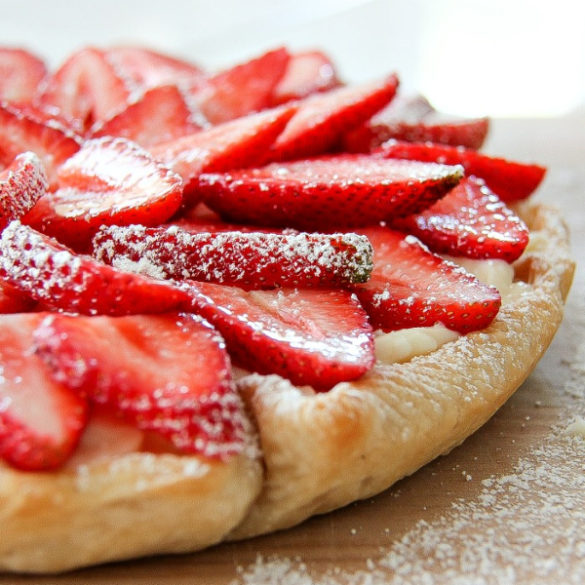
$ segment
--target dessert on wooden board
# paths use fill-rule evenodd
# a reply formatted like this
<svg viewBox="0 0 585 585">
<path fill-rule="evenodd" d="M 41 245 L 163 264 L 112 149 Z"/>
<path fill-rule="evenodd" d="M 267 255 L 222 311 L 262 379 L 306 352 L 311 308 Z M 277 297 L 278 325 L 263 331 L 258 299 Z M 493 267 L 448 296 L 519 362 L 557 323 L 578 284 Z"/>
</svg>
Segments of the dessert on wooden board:
<svg viewBox="0 0 585 585">
<path fill-rule="evenodd" d="M 79 49 L 54 71 L 26 50 L 0 49 L 0 65 L 8 72 L 0 82 L 0 489 L 0 570 L 43 573 L 147 555 L 193 551 L 219 543 L 277 530 L 377 493 L 458 444 L 488 420 L 531 372 L 559 326 L 573 271 L 566 228 L 558 211 L 531 200 L 546 171 L 542 166 L 488 156 L 480 151 L 490 120 L 443 117 L 421 96 L 402 96 L 397 74 L 359 85 L 342 83 L 330 58 L 320 51 L 293 52 L 281 47 L 215 74 L 195 64 L 141 46 Z"/>
</svg>

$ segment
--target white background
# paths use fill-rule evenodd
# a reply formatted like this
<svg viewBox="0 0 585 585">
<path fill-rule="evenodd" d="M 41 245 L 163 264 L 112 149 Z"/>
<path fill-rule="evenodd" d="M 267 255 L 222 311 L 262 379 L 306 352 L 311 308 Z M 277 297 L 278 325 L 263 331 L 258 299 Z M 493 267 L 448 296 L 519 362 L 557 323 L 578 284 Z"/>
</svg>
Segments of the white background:
<svg viewBox="0 0 585 585">
<path fill-rule="evenodd" d="M 96 0 L 0 0 L 0 44 L 24 46 L 40 54 L 52 65 L 58 65 L 68 53 L 87 44 L 103 46 L 116 43 L 138 43 L 192 59 L 210 69 L 221 68 L 282 44 L 295 48 L 321 47 L 334 57 L 344 78 L 357 81 L 378 77 L 392 71 L 399 72 L 404 90 L 420 90 L 441 110 L 466 115 L 489 115 L 495 117 L 582 116 L 585 102 L 585 4 L 579 0 L 422 0 L 404 1 L 382 0 Z"/>
</svg>

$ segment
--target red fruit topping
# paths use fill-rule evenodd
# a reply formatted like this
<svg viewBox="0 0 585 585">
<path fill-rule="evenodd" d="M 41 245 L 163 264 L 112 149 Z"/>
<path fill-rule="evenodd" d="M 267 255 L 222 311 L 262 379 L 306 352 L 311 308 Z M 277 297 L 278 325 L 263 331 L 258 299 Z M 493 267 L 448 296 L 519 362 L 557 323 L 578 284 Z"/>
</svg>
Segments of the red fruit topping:
<svg viewBox="0 0 585 585">
<path fill-rule="evenodd" d="M 130 89 L 106 58 L 104 51 L 89 47 L 73 53 L 56 71 L 46 78 L 44 85 L 37 99 L 37 103 L 43 108 L 50 110 L 55 109 L 61 115 L 74 121 L 81 132 L 90 128 L 94 122 L 106 119 L 125 107 L 130 94 Z"/>
<path fill-rule="evenodd" d="M 56 241 L 17 221 L 12 221 L 0 235 L 0 277 L 33 299 L 44 303 L 49 307 L 65 311 L 93 315 L 97 314 L 118 315 L 175 311 L 184 306 L 188 296 L 180 290 L 167 283 L 135 274 L 123 272 L 101 263 L 90 257 L 76 254 Z"/>
<path fill-rule="evenodd" d="M 280 134 L 295 111 L 295 106 L 283 106 L 283 107 L 249 115 L 151 148 L 153 156 L 165 163 L 183 178 L 185 185 L 184 191 L 185 205 L 193 205 L 198 202 L 198 196 L 193 190 L 193 183 L 202 172 L 223 172 L 228 170 L 248 167 L 260 161 L 276 138 Z"/>
<path fill-rule="evenodd" d="M 444 197 L 422 213 L 397 220 L 391 226 L 416 236 L 435 252 L 480 259 L 501 259 L 511 263 L 521 255 L 528 243 L 529 231 L 523 221 L 512 211 L 492 192 L 486 186 L 481 179 L 470 177 L 465 179 Z"/>
<path fill-rule="evenodd" d="M 33 333 L 45 316 L 41 313 L 0 315 L 0 458 L 18 469 L 29 471 L 38 471 L 56 469 L 66 461 L 75 448 L 87 421 L 87 406 L 86 401 L 61 384 L 49 379 L 44 365 L 35 352 Z"/>
<path fill-rule="evenodd" d="M 388 331 L 411 327 L 428 326 L 441 323 L 448 328 L 462 333 L 466 333 L 487 327 L 495 317 L 501 304 L 501 298 L 497 290 L 482 283 L 463 269 L 429 252 L 416 238 L 382 227 L 373 227 L 359 231 L 369 238 L 374 249 L 374 268 L 369 281 L 353 288 L 370 317 L 373 327 Z"/>
<path fill-rule="evenodd" d="M 131 265 L 141 266 L 140 272 L 146 272 L 157 278 L 174 279 L 189 279 L 235 285 L 248 288 L 299 287 L 315 286 L 328 287 L 339 287 L 366 281 L 371 270 L 371 246 L 366 237 L 353 234 L 312 234 L 304 233 L 284 234 L 233 232 L 209 233 L 192 233 L 175 225 L 167 228 L 147 228 L 140 226 L 102 228 L 93 240 L 94 254 L 98 259 L 121 269 Z"/>
<path fill-rule="evenodd" d="M 195 64 L 146 48 L 135 46 L 120 46 L 110 48 L 105 51 L 106 59 L 114 68 L 117 74 L 125 80 L 129 81 L 129 85 L 139 89 L 145 89 L 161 85 L 173 84 L 183 87 L 190 87 L 202 81 L 205 77 L 204 72 Z"/>
<path fill-rule="evenodd" d="M 104 136 L 117 136 L 129 139 L 146 148 L 162 142 L 167 142 L 198 131 L 204 126 L 205 120 L 197 121 L 191 110 L 188 106 L 181 91 L 175 85 L 165 85 L 151 88 L 129 103 L 126 108 L 108 120 L 96 123 L 91 129 L 90 134 L 95 137 Z"/>
<path fill-rule="evenodd" d="M 321 51 L 316 50 L 296 53 L 291 55 L 284 75 L 274 89 L 271 98 L 272 104 L 277 105 L 296 99 L 301 99 L 315 93 L 331 90 L 341 85 L 332 60 Z"/>
<path fill-rule="evenodd" d="M 292 229 L 270 228 L 248 224 L 242 224 L 226 222 L 215 212 L 209 209 L 205 204 L 202 203 L 189 209 L 171 221 L 166 225 L 176 225 L 181 228 L 195 233 L 236 231 L 241 232 L 254 232 L 275 233 L 292 232 Z"/>
<path fill-rule="evenodd" d="M 280 375 L 299 385 L 309 385 L 318 390 L 327 390 L 337 383 L 358 378 L 373 366 L 374 360 L 372 331 L 365 313 L 355 297 L 346 290 L 284 289 L 265 291 L 245 291 L 239 288 L 209 283 L 197 283 L 192 280 L 193 305 L 196 311 L 213 324 L 224 337 L 231 357 L 236 364 L 259 373 Z"/>
<path fill-rule="evenodd" d="M 79 150 L 82 139 L 56 120 L 49 119 L 45 113 L 40 115 L 31 108 L 24 108 L 7 104 L 0 104 L 0 166 L 9 166 L 16 156 L 26 151 L 34 152 L 41 160 L 50 183 L 53 187 L 55 183 L 56 168 L 72 155 Z"/>
<path fill-rule="evenodd" d="M 35 306 L 35 301 L 16 287 L 4 281 L 0 280 L 0 313 L 6 314 L 13 313 L 22 313 L 27 312 Z"/>
<path fill-rule="evenodd" d="M 289 52 L 282 47 L 268 52 L 260 56 L 238 65 L 209 78 L 194 89 L 190 94 L 194 102 L 212 124 L 219 124 L 266 108 L 271 105 L 271 94 L 285 72 L 289 59 Z"/>
<path fill-rule="evenodd" d="M 398 216 L 409 215 L 425 208 L 442 196 L 458 183 L 462 175 L 461 167 L 377 158 L 365 155 L 341 155 L 283 163 L 274 163 L 264 167 L 219 174 L 208 173 L 200 175 L 194 187 L 208 206 L 230 221 L 328 231 L 343 226 L 367 225 Z"/>
<path fill-rule="evenodd" d="M 388 158 L 397 158 L 447 164 L 461 164 L 464 168 L 467 175 L 474 175 L 483 179 L 488 187 L 504 202 L 510 202 L 526 198 L 534 192 L 545 176 L 546 168 L 533 164 L 527 164 L 489 156 L 472 149 L 461 147 L 455 147 L 433 143 L 417 143 L 389 140 L 374 152 Z"/>
<path fill-rule="evenodd" d="M 30 102 L 35 94 L 38 86 L 47 73 L 45 62 L 37 56 L 26 50 L 17 48 L 0 47 L 0 100 L 4 100 L 9 102 L 22 103 Z"/>
<path fill-rule="evenodd" d="M 281 161 L 317 155 L 327 152 L 348 132 L 361 124 L 382 108 L 394 97 L 398 84 L 398 79 L 394 74 L 383 80 L 360 85 L 343 87 L 320 94 L 310 96 L 300 102 L 298 110 L 273 146 L 266 160 Z"/>
<path fill-rule="evenodd" d="M 101 225 L 140 223 L 146 225 L 156 225 L 171 217 L 181 205 L 183 184 L 180 177 L 158 162 L 147 152 L 134 143 L 122 138 L 103 137 L 86 141 L 80 150 L 58 169 L 58 190 L 41 198 L 25 218 L 26 223 L 74 248 L 84 249 L 93 235 Z"/>
<path fill-rule="evenodd" d="M 48 186 L 45 172 L 40 160 L 33 152 L 26 152 L 17 156 L 9 167 L 0 173 L 0 232 L 11 220 L 19 218 L 32 208 L 35 203 L 46 191 Z"/>
<path fill-rule="evenodd" d="M 356 130 L 347 134 L 344 139 L 344 147 L 351 152 L 369 152 L 391 138 L 413 142 L 423 142 L 427 141 L 455 146 L 462 146 L 474 149 L 480 148 L 486 137 L 490 121 L 486 118 L 468 119 L 458 118 L 437 112 L 423 96 L 406 97 L 398 95 L 389 105 Z"/>
<path fill-rule="evenodd" d="M 241 402 L 231 380 L 230 364 L 222 339 L 212 327 L 197 316 L 176 313 L 153 316 L 105 317 L 77 317 L 56 314 L 48 317 L 35 333 L 39 354 L 46 363 L 53 379 L 94 403 L 104 407 L 145 431 L 153 431 L 168 439 L 177 450 L 186 453 L 195 453 L 214 458 L 220 458 L 240 452 L 244 445 L 244 420 Z"/>
</svg>

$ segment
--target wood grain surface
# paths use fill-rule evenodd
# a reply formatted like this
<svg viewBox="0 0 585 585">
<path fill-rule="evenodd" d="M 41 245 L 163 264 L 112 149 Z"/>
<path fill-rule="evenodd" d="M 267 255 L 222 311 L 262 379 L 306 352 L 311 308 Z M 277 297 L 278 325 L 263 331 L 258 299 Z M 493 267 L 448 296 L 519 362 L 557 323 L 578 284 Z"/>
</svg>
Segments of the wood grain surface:
<svg viewBox="0 0 585 585">
<path fill-rule="evenodd" d="M 76 584 L 177 585 L 280 584 L 284 585 L 401 584 L 568 584 L 585 582 L 585 441 L 570 424 L 585 418 L 585 122 L 583 113 L 560 120 L 494 120 L 486 150 L 493 154 L 546 165 L 550 169 L 537 197 L 563 207 L 572 232 L 574 254 L 579 262 L 564 321 L 551 347 L 529 379 L 491 421 L 458 448 L 378 496 L 308 522 L 284 532 L 237 543 L 218 546 L 196 554 L 107 565 L 53 577 L 0 576 L 0 583 L 72 585 Z"/>
</svg>

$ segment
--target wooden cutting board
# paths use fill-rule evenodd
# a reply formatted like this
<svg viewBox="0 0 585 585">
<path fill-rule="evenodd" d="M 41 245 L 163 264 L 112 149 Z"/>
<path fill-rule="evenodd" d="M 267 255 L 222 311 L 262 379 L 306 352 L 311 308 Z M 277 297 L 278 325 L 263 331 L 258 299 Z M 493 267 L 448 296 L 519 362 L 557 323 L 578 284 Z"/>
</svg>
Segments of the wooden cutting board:
<svg viewBox="0 0 585 585">
<path fill-rule="evenodd" d="M 486 150 L 493 154 L 546 165 L 550 169 L 538 197 L 563 207 L 572 231 L 575 256 L 580 264 L 567 306 L 565 321 L 549 350 L 529 379 L 489 423 L 455 450 L 376 497 L 322 517 L 315 518 L 292 530 L 235 544 L 222 545 L 197 554 L 108 565 L 54 577 L 0 577 L 0 583 L 69 585 L 76 584 L 180 585 L 277 584 L 287 585 L 398 584 L 577 584 L 585 583 L 585 438 L 578 435 L 578 425 L 570 424 L 585 418 L 585 226 L 585 121 L 581 118 L 554 120 L 511 120 L 494 122 Z"/>
</svg>

